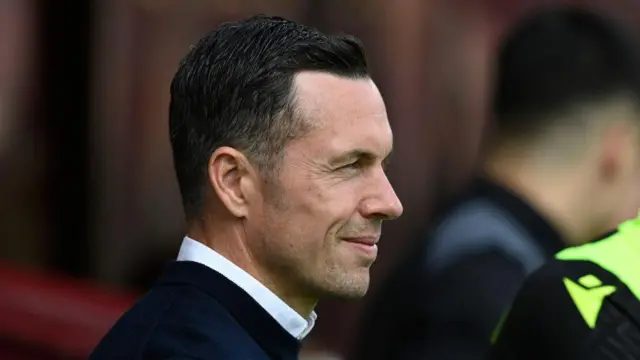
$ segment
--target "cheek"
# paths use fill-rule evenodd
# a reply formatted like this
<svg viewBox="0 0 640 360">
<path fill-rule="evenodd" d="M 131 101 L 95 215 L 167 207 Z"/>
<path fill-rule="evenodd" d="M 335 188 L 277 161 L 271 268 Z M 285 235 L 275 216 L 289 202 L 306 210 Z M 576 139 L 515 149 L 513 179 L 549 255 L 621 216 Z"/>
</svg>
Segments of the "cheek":
<svg viewBox="0 0 640 360">
<path fill-rule="evenodd" d="M 318 225 L 322 224 L 326 227 L 328 223 L 333 224 L 348 221 L 357 208 L 357 201 L 355 201 L 358 189 L 354 186 L 356 181 L 350 180 L 346 180 L 338 183 L 325 184 L 325 181 L 318 181 L 300 188 L 302 190 L 291 193 L 292 197 L 290 203 L 292 205 L 291 212 L 293 216 L 306 217 L 306 221 L 310 224 Z"/>
<path fill-rule="evenodd" d="M 340 229 L 350 222 L 357 213 L 358 195 L 361 191 L 358 179 L 349 179 L 338 182 L 334 179 L 312 179 L 301 177 L 291 177 L 285 186 L 280 186 L 278 190 L 273 189 L 269 197 L 268 217 L 266 226 L 276 227 L 281 236 L 292 236 L 292 246 L 299 248 L 301 243 L 305 247 L 317 249 L 331 245 Z"/>
<path fill-rule="evenodd" d="M 325 220 L 321 204 L 324 199 L 316 192 L 308 188 L 301 191 L 291 186 L 288 190 L 273 194 L 265 207 L 265 214 L 263 226 L 269 238 L 276 243 L 285 247 L 287 251 L 303 252 L 317 243 Z"/>
<path fill-rule="evenodd" d="M 355 186 L 356 180 L 352 181 L 346 181 L 331 188 L 317 198 L 316 207 L 314 211 L 314 218 L 323 224 L 325 233 L 328 239 L 335 239 L 337 234 L 345 227 L 350 227 L 350 223 L 361 223 L 362 219 L 356 219 L 358 215 L 359 193 L 359 189 Z"/>
</svg>

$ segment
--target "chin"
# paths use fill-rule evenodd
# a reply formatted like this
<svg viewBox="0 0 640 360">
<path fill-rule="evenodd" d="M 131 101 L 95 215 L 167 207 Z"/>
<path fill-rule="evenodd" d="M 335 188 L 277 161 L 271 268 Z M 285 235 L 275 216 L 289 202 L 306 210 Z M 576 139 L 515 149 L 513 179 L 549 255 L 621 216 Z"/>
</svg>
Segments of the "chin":
<svg viewBox="0 0 640 360">
<path fill-rule="evenodd" d="M 343 293 L 339 297 L 343 299 L 350 300 L 358 300 L 364 297 L 368 291 L 368 286 L 364 287 L 355 289 L 351 289 L 351 291 Z"/>
<path fill-rule="evenodd" d="M 332 297 L 336 298 L 347 299 L 359 299 L 365 296 L 368 291 L 370 281 L 368 271 L 366 275 L 354 276 L 349 276 L 341 279 L 333 284 L 330 288 L 330 292 Z"/>
</svg>

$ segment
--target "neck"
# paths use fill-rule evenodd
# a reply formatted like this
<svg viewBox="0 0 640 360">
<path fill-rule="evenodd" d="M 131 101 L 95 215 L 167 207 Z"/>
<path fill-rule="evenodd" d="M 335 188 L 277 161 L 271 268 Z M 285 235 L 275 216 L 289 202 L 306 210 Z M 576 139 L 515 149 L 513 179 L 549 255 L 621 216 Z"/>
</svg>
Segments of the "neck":
<svg viewBox="0 0 640 360">
<path fill-rule="evenodd" d="M 204 220 L 189 227 L 187 235 L 191 238 L 202 243 L 220 254 L 257 280 L 304 318 L 309 317 L 317 304 L 317 298 L 310 296 L 305 296 L 303 292 L 296 290 L 291 280 L 275 271 L 268 271 L 266 267 L 260 265 L 259 257 L 254 255 L 247 243 L 245 234 L 241 226 L 224 226 L 218 221 L 214 227 L 206 225 Z"/>
<path fill-rule="evenodd" d="M 585 193 L 581 187 L 583 183 L 573 172 L 567 169 L 549 169 L 531 159 L 516 156 L 512 154 L 504 156 L 493 154 L 485 164 L 484 171 L 489 178 L 514 192 L 526 201 L 551 224 L 560 234 L 567 245 L 577 245 L 590 240 L 600 233 L 587 220 L 590 206 L 583 206 L 585 198 Z"/>
</svg>

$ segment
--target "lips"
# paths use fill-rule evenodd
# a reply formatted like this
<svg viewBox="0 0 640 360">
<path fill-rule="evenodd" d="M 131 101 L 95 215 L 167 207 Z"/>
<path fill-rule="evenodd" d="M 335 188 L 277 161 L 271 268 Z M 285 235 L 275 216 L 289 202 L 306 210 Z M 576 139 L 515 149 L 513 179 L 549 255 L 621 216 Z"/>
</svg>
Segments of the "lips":
<svg viewBox="0 0 640 360">
<path fill-rule="evenodd" d="M 369 246 L 373 246 L 377 244 L 379 239 L 379 236 L 358 236 L 360 237 L 355 237 L 343 238 L 343 240 L 348 242 L 365 245 Z"/>
</svg>

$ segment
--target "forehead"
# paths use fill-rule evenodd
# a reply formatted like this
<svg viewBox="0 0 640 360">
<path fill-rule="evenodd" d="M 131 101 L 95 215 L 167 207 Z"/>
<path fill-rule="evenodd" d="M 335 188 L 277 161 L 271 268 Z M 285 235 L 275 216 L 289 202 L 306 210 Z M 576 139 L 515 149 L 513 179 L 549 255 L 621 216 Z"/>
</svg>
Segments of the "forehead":
<svg viewBox="0 0 640 360">
<path fill-rule="evenodd" d="M 310 140 L 316 140 L 316 145 L 327 149 L 344 150 L 348 148 L 361 147 L 365 150 L 375 152 L 390 152 L 392 143 L 392 135 L 387 116 L 384 101 L 377 87 L 370 78 L 354 79 L 318 72 L 302 72 L 296 75 L 294 82 L 296 98 L 296 106 L 299 114 L 313 125 L 313 129 L 306 138 Z"/>
</svg>

